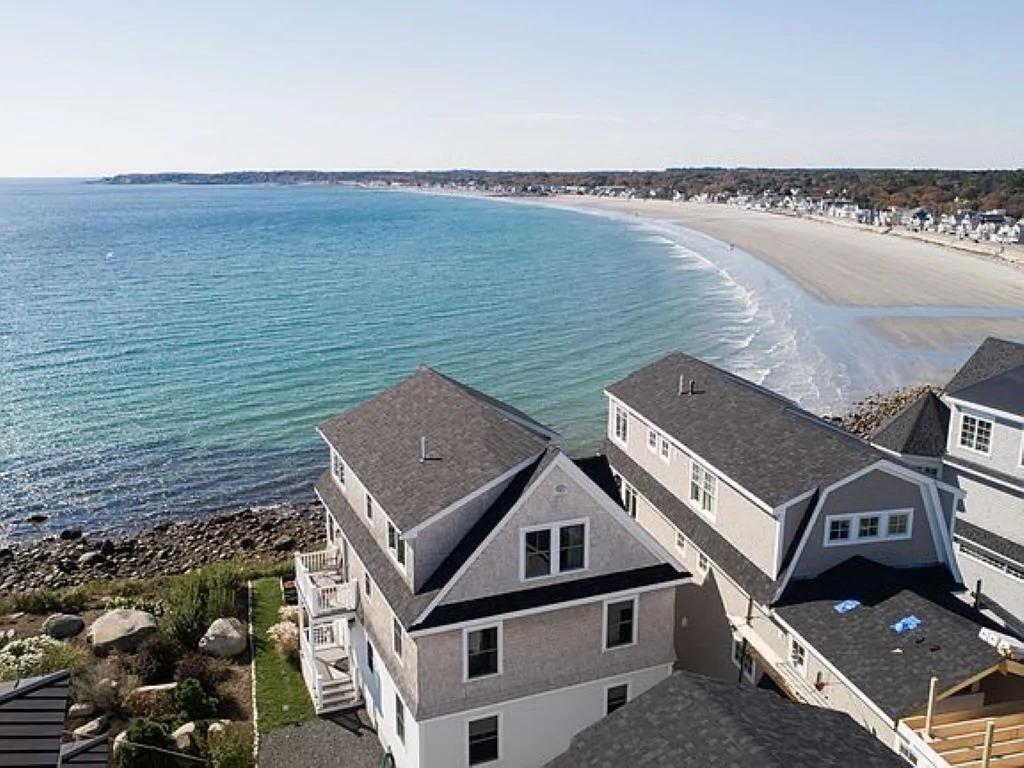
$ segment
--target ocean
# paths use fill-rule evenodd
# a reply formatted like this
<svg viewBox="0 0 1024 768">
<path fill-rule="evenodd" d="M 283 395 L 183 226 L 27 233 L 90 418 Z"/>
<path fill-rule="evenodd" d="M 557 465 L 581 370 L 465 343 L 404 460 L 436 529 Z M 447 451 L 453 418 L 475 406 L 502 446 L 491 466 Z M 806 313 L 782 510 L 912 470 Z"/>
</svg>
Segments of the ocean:
<svg viewBox="0 0 1024 768">
<path fill-rule="evenodd" d="M 596 450 L 604 428 L 604 386 L 671 349 L 682 349 L 779 391 L 817 412 L 834 412 L 867 393 L 921 380 L 926 365 L 947 365 L 950 360 L 898 351 L 865 330 L 852 314 L 814 302 L 772 268 L 729 246 L 680 227 L 512 202 L 330 187 L 125 187 L 50 180 L 0 182 L 0 540 L 15 540 L 74 526 L 93 532 L 122 533 L 162 518 L 194 516 L 225 508 L 312 500 L 312 483 L 327 463 L 315 426 L 427 364 L 524 409 L 562 434 L 569 450 Z M 22 523 L 30 514 L 48 517 L 40 527 Z"/>
</svg>

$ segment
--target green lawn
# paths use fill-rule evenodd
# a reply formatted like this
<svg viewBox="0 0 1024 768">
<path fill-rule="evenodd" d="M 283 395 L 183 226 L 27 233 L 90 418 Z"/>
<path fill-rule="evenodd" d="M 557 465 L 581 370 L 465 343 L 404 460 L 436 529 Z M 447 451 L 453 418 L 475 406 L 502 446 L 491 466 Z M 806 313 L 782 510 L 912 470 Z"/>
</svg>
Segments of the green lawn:
<svg viewBox="0 0 1024 768">
<path fill-rule="evenodd" d="M 279 654 L 273 646 L 266 634 L 268 628 L 278 621 L 278 610 L 282 603 L 279 580 L 275 578 L 265 578 L 253 583 L 253 627 L 256 650 L 255 661 L 255 685 L 259 733 L 265 733 L 276 728 L 315 718 L 314 708 L 297 662 L 292 663 Z"/>
</svg>

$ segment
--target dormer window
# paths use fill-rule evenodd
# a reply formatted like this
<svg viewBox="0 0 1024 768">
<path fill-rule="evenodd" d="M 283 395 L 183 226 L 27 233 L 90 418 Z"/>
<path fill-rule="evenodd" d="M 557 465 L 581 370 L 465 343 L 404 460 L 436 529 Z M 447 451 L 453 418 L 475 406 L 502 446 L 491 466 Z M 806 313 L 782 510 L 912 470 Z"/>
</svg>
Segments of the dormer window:
<svg viewBox="0 0 1024 768">
<path fill-rule="evenodd" d="M 331 469 L 332 475 L 337 483 L 344 488 L 345 482 L 346 468 L 344 462 L 339 454 L 333 451 L 331 453 Z"/>
<path fill-rule="evenodd" d="M 614 408 L 614 436 L 621 444 L 626 444 L 628 437 L 628 417 L 626 411 L 622 408 L 616 405 Z"/>
<path fill-rule="evenodd" d="M 521 531 L 521 581 L 587 569 L 588 559 L 587 544 L 588 522 L 584 520 L 528 528 Z"/>
<path fill-rule="evenodd" d="M 961 427 L 959 441 L 959 446 L 985 454 L 990 454 L 993 422 L 963 413 L 961 421 Z"/>
<path fill-rule="evenodd" d="M 824 546 L 837 546 L 867 542 L 900 540 L 910 538 L 912 533 L 913 509 L 896 510 L 830 515 L 826 518 Z"/>
</svg>

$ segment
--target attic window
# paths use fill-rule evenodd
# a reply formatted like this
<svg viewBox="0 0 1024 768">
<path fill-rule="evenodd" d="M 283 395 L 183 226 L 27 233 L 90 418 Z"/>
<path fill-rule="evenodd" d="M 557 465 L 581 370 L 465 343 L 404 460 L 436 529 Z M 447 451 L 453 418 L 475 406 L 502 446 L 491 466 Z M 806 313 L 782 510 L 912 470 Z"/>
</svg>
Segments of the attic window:
<svg viewBox="0 0 1024 768">
<path fill-rule="evenodd" d="M 523 529 L 521 536 L 521 580 L 527 580 L 587 569 L 588 555 L 588 531 L 589 525 L 586 519 Z"/>
<path fill-rule="evenodd" d="M 993 427 L 994 422 L 965 414 L 962 416 L 959 446 L 985 454 L 990 454 L 990 450 Z"/>
<path fill-rule="evenodd" d="M 829 547 L 909 539 L 912 535 L 913 509 L 904 509 L 840 514 L 827 516 L 824 535 L 824 546 Z"/>
</svg>

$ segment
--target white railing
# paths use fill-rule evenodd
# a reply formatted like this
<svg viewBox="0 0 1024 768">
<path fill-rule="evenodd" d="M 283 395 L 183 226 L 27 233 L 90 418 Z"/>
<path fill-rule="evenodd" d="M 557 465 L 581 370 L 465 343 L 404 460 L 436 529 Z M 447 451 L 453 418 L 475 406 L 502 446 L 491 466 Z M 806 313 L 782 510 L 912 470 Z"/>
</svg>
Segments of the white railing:
<svg viewBox="0 0 1024 768">
<path fill-rule="evenodd" d="M 333 647 L 338 645 L 334 625 L 332 624 L 315 624 L 308 628 L 309 638 L 309 644 L 314 652 L 319 649 L 327 647 Z"/>
<path fill-rule="evenodd" d="M 341 570 L 341 563 L 340 552 L 336 549 L 327 549 L 319 551 L 296 554 L 296 568 L 302 567 L 306 572 L 322 572 L 326 571 L 337 572 Z"/>
<path fill-rule="evenodd" d="M 350 612 L 355 610 L 358 591 L 356 583 L 343 581 L 337 570 L 339 559 L 336 552 L 327 550 L 318 552 L 297 554 L 295 561 L 297 588 L 304 603 L 312 616 L 320 616 L 340 612 Z"/>
</svg>

